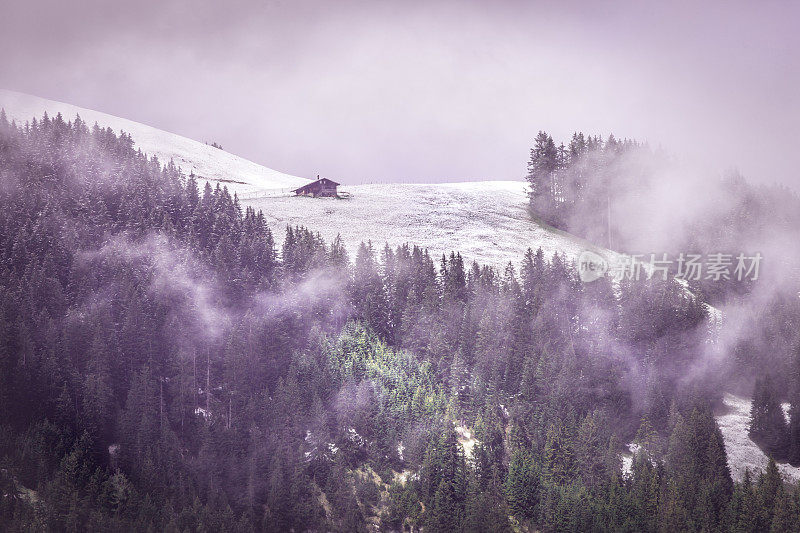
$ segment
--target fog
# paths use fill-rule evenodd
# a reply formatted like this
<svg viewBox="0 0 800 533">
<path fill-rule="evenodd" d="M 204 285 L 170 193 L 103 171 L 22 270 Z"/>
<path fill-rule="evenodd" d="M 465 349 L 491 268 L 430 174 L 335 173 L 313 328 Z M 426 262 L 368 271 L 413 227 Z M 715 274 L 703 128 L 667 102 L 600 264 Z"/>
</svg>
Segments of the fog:
<svg viewBox="0 0 800 533">
<path fill-rule="evenodd" d="M 701 254 L 705 262 L 712 253 L 731 254 L 730 279 L 735 280 L 736 256 L 741 253 L 747 258 L 761 254 L 759 268 L 742 278 L 753 280 L 746 291 L 732 290 L 725 280 L 711 281 L 706 269 L 689 286 L 713 305 L 710 315 L 708 344 L 702 355 L 688 368 L 681 370 L 686 381 L 718 377 L 725 372 L 727 387 L 746 395 L 751 395 L 753 380 L 765 371 L 784 381 L 790 372 L 799 342 L 797 318 L 800 314 L 800 216 L 800 199 L 795 191 L 778 186 L 749 184 L 735 171 L 712 173 L 678 158 L 664 156 L 646 149 L 633 149 L 620 157 L 615 166 L 613 192 L 608 200 L 614 234 L 614 250 L 643 255 L 644 263 L 654 253 L 659 258 L 666 253 L 674 268 L 679 254 Z M 570 227 L 583 228 L 604 225 L 607 214 L 590 210 L 576 210 L 568 222 Z M 753 362 L 760 359 L 770 361 L 769 370 Z"/>
<path fill-rule="evenodd" d="M 145 292 L 167 304 L 165 320 L 173 326 L 182 343 L 188 346 L 219 346 L 237 323 L 251 327 L 267 323 L 273 323 L 290 316 L 301 316 L 315 310 L 326 323 L 341 325 L 353 314 L 345 290 L 345 279 L 327 269 L 317 269 L 306 274 L 303 279 L 284 287 L 281 291 L 257 291 L 234 303 L 224 289 L 224 285 L 208 264 L 178 242 L 162 233 L 151 233 L 140 239 L 125 235 L 111 237 L 99 249 L 82 252 L 78 258 L 81 271 L 96 271 L 97 280 L 108 283 L 89 299 L 92 304 L 105 304 L 108 299 L 123 293 L 125 269 L 148 272 L 149 281 Z"/>
<path fill-rule="evenodd" d="M 346 183 L 522 178 L 532 139 L 541 128 L 561 139 L 578 130 L 636 138 L 664 148 L 711 172 L 734 165 L 752 180 L 796 184 L 800 155 L 792 144 L 800 109 L 796 88 L 800 72 L 795 56 L 800 40 L 793 26 L 800 13 L 797 4 L 726 2 L 695 3 L 463 2 L 228 2 L 145 1 L 127 5 L 90 1 L 64 3 L 47 0 L 35 2 L 4 2 L 0 19 L 0 86 L 111 113 L 203 141 L 220 143 L 229 151 L 284 172 L 307 177 L 322 174 Z"/>
</svg>

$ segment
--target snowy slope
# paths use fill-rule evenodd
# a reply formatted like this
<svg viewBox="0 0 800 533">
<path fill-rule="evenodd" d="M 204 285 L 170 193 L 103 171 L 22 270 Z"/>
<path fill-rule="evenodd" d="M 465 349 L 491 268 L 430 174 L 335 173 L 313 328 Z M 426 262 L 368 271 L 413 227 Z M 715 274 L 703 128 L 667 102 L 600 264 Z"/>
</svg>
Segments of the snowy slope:
<svg viewBox="0 0 800 533">
<path fill-rule="evenodd" d="M 388 184 L 341 187 L 353 196 L 348 200 L 295 197 L 289 191 L 304 184 L 309 180 L 274 171 L 224 151 L 199 142 L 118 117 L 58 102 L 0 89 L 0 107 L 4 108 L 9 118 L 24 123 L 47 112 L 51 117 L 60 112 L 65 120 L 72 120 L 78 113 L 85 122 L 130 133 L 136 147 L 166 163 L 171 159 L 187 173 L 192 172 L 211 181 L 221 183 L 237 193 L 242 201 L 264 211 L 278 243 L 282 242 L 287 224 L 305 226 L 318 231 L 330 242 L 337 234 L 341 235 L 350 252 L 354 254 L 360 242 L 371 239 L 377 248 L 388 242 L 393 247 L 407 242 L 425 247 L 435 256 L 455 250 L 461 251 L 467 259 L 503 267 L 510 261 L 518 265 L 527 247 L 542 247 L 548 256 L 560 252 L 573 259 L 584 249 L 591 249 L 606 257 L 612 255 L 570 235 L 540 226 L 530 220 L 525 209 L 527 201 L 524 182 L 478 182 L 451 184 Z"/>
<path fill-rule="evenodd" d="M 764 453 L 748 436 L 751 400 L 730 394 L 725 394 L 723 400 L 726 410 L 723 414 L 716 416 L 724 441 L 732 476 L 736 480 L 741 479 L 744 474 L 745 468 L 749 468 L 752 473 L 761 471 L 767 466 L 768 458 Z M 779 470 L 785 479 L 794 482 L 800 481 L 800 468 L 785 464 L 778 464 Z"/>
<path fill-rule="evenodd" d="M 235 185 L 237 192 L 266 194 L 287 192 L 303 185 L 310 180 L 275 171 L 206 144 L 115 116 L 25 94 L 0 89 L 0 108 L 5 109 L 8 119 L 23 124 L 35 117 L 40 120 L 45 110 L 51 118 L 60 112 L 65 121 L 71 121 L 78 115 L 91 126 L 96 123 L 102 127 L 110 127 L 118 134 L 122 131 L 130 134 L 136 146 L 149 155 L 155 155 L 163 163 L 173 160 L 188 175 L 191 171 L 213 183 L 220 182 L 229 185 Z"/>
</svg>

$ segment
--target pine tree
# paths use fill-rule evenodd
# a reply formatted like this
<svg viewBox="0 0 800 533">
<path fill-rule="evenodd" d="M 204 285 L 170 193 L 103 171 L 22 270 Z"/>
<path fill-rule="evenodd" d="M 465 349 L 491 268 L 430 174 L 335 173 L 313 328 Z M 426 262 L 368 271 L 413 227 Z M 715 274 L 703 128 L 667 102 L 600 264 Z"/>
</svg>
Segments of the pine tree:
<svg viewBox="0 0 800 533">
<path fill-rule="evenodd" d="M 773 383 L 769 375 L 756 380 L 750 416 L 750 426 L 749 433 L 751 438 L 763 447 L 768 453 L 781 458 L 785 456 L 787 447 L 788 435 L 788 430 L 784 414 L 780 402 L 775 394 Z"/>
<path fill-rule="evenodd" d="M 796 533 L 800 531 L 800 494 L 797 489 L 792 490 L 787 488 L 780 492 L 775 503 L 774 512 L 771 528 L 771 533 L 780 533 L 789 532 Z"/>
<path fill-rule="evenodd" d="M 522 450 L 516 450 L 512 456 L 505 484 L 505 492 L 510 512 L 520 520 L 531 520 L 537 515 L 540 486 L 540 469 L 529 452 Z"/>
<path fill-rule="evenodd" d="M 570 432 L 571 430 L 563 420 L 552 423 L 548 431 L 543 456 L 543 474 L 545 482 L 550 486 L 562 486 L 568 484 L 575 474 L 574 451 L 574 444 Z"/>
<path fill-rule="evenodd" d="M 530 205 L 533 213 L 548 222 L 555 220 L 556 172 L 558 165 L 558 150 L 552 138 L 541 130 L 535 140 L 535 144 L 530 153 L 530 159 L 528 163 L 528 174 L 526 178 L 530 186 Z"/>
<path fill-rule="evenodd" d="M 466 466 L 462 450 L 452 429 L 446 428 L 428 450 L 422 468 L 422 478 L 421 483 L 423 500 L 426 502 L 425 525 L 433 531 L 453 531 L 459 528 L 464 516 L 464 506 L 467 488 Z"/>
<path fill-rule="evenodd" d="M 759 477 L 757 485 L 757 489 L 760 507 L 763 513 L 763 523 L 766 528 L 773 523 L 773 519 L 776 502 L 782 499 L 784 491 L 783 482 L 774 459 L 770 457 L 766 469 Z"/>
</svg>

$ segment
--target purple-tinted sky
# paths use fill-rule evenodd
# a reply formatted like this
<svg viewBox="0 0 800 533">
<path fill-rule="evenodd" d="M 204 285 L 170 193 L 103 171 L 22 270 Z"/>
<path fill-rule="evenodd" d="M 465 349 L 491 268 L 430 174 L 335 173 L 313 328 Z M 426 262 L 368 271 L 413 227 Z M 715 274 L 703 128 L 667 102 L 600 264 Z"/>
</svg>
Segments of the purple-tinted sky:
<svg viewBox="0 0 800 533">
<path fill-rule="evenodd" d="M 445 181 L 475 179 L 518 179 L 524 175 L 528 149 L 540 128 L 565 141 L 574 130 L 639 138 L 717 170 L 737 166 L 750 178 L 799 185 L 800 157 L 796 137 L 800 119 L 799 2 L 508 2 L 254 1 L 214 2 L 159 0 L 73 2 L 0 0 L 0 86 L 118 115 L 204 141 L 221 143 L 227 150 L 287 173 L 309 177 L 320 173 L 348 183 L 379 181 Z"/>
</svg>

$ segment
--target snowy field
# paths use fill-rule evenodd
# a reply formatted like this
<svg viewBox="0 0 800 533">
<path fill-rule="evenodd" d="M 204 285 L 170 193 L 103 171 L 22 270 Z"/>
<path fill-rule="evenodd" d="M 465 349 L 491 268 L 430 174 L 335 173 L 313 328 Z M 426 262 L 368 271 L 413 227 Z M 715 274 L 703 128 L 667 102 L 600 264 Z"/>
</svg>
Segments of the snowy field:
<svg viewBox="0 0 800 533">
<path fill-rule="evenodd" d="M 4 108 L 9 118 L 23 123 L 46 112 L 52 117 L 60 111 L 65 120 L 73 120 L 78 113 L 90 126 L 97 122 L 100 126 L 130 133 L 137 147 L 165 163 L 172 159 L 186 173 L 193 172 L 215 184 L 219 182 L 238 194 L 242 202 L 263 210 L 278 244 L 282 243 L 287 225 L 303 225 L 320 232 L 329 243 L 339 233 L 353 258 L 360 242 L 370 240 L 378 250 L 387 242 L 392 248 L 407 242 L 427 248 L 435 258 L 451 251 L 460 251 L 465 258 L 502 268 L 509 262 L 519 265 L 526 249 L 541 247 L 547 255 L 563 253 L 572 260 L 583 250 L 590 249 L 607 258 L 610 254 L 570 235 L 543 227 L 531 221 L 526 212 L 526 184 L 521 181 L 495 181 L 443 184 L 382 184 L 339 187 L 353 196 L 349 199 L 294 197 L 290 191 L 310 181 L 275 171 L 206 144 L 114 116 L 15 92 L 0 90 L 0 107 Z"/>
<path fill-rule="evenodd" d="M 372 240 L 374 246 L 381 249 L 385 242 L 394 247 L 407 242 L 428 248 L 435 258 L 451 251 L 459 251 L 468 259 L 503 267 L 510 261 L 518 265 L 526 249 L 541 247 L 548 256 L 558 251 L 573 259 L 586 248 L 604 253 L 579 239 L 544 228 L 533 222 L 526 212 L 526 187 L 523 182 L 496 181 L 447 184 L 382 184 L 340 187 L 352 195 L 350 199 L 246 197 L 245 201 L 264 212 L 277 239 L 282 240 L 286 225 L 304 225 L 319 231 L 328 243 L 339 233 L 352 254 L 361 241 Z"/>
<path fill-rule="evenodd" d="M 732 476 L 736 480 L 741 479 L 747 467 L 753 472 L 761 472 L 766 466 L 768 458 L 748 436 L 751 400 L 726 393 L 722 399 L 727 411 L 715 417 L 722 433 L 725 445 Z M 800 481 L 800 467 L 793 467 L 787 464 L 778 464 L 779 470 L 785 479 L 794 482 Z"/>
</svg>

